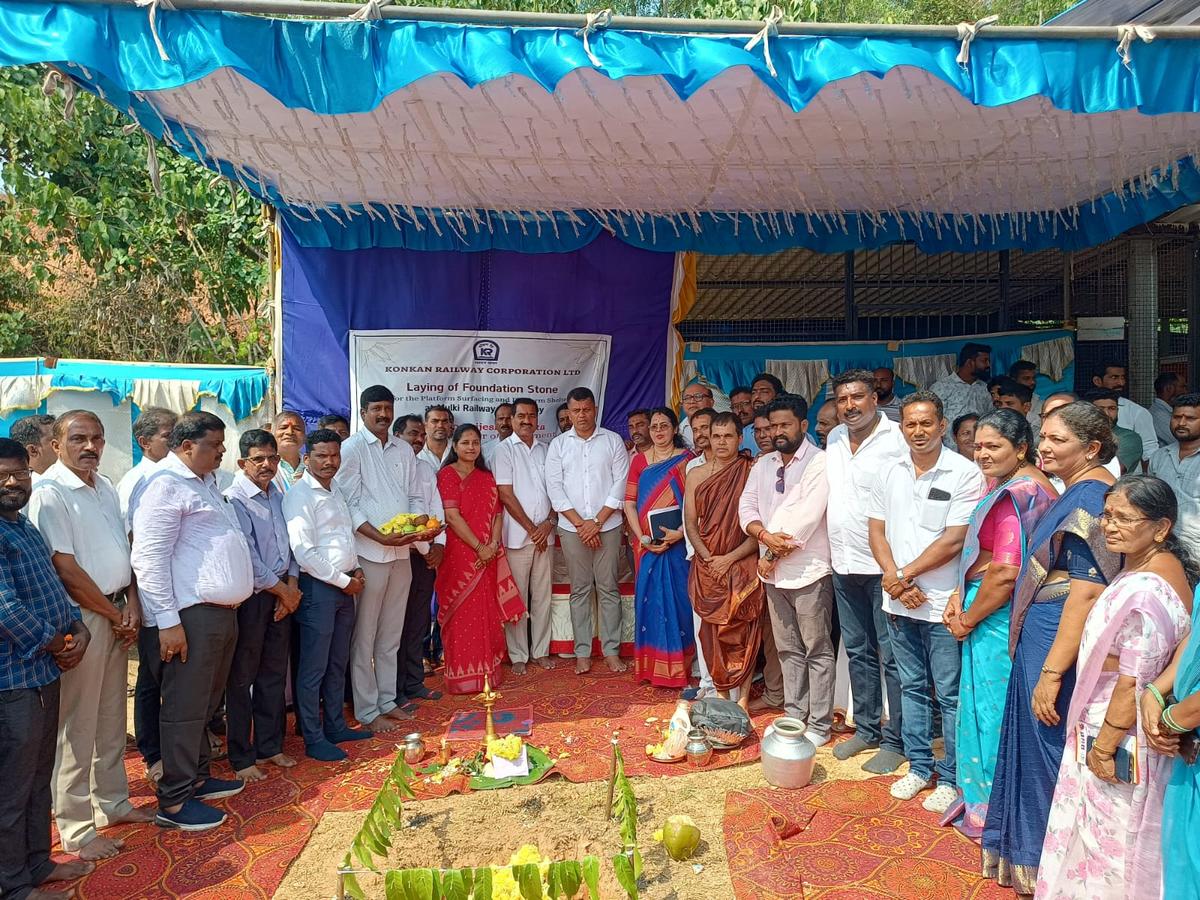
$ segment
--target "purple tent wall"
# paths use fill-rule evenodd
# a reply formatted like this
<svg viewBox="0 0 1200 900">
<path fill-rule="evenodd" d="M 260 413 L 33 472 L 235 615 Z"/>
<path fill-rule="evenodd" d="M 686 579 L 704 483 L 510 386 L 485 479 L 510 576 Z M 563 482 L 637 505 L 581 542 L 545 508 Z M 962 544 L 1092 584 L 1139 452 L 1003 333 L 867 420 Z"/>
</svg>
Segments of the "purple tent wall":
<svg viewBox="0 0 1200 900">
<path fill-rule="evenodd" d="M 526 254 L 498 251 L 467 253 L 389 249 L 345 251 L 301 247 L 284 228 L 282 238 L 282 406 L 302 413 L 310 422 L 328 412 L 349 412 L 348 332 L 353 329 L 447 329 L 609 334 L 613 336 L 603 424 L 624 434 L 626 414 L 632 409 L 663 404 L 674 255 L 636 249 L 604 234 L 579 250 L 558 254 Z"/>
</svg>

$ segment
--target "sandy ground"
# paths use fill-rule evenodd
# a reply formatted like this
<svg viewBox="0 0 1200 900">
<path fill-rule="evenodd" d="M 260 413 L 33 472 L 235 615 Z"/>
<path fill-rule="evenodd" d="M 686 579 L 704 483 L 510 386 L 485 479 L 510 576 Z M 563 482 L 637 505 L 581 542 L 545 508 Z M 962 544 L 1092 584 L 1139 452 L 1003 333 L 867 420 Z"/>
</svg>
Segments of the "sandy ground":
<svg viewBox="0 0 1200 900">
<path fill-rule="evenodd" d="M 591 852 L 605 860 L 620 844 L 616 823 L 604 823 L 605 782 L 573 784 L 560 779 L 534 786 L 479 792 L 411 803 L 405 809 L 406 830 L 395 837 L 390 866 L 452 866 L 505 864 L 514 849 L 531 842 L 552 858 L 579 858 Z M 741 766 L 674 776 L 631 778 L 639 809 L 638 838 L 644 861 L 642 897 L 648 900 L 715 900 L 732 896 L 721 826 L 726 792 L 767 786 L 757 762 Z M 331 813 L 324 816 L 300 856 L 293 863 L 275 896 L 283 900 L 311 900 L 336 896 L 336 869 L 361 823 L 362 813 Z M 654 832 L 673 814 L 689 814 L 701 829 L 702 841 L 695 857 L 685 862 L 673 862 L 653 839 Z M 813 780 L 857 780 L 871 777 L 859 767 L 866 757 L 840 762 L 824 747 L 820 750 Z M 369 897 L 382 897 L 382 885 L 373 876 L 359 879 Z M 618 895 L 611 877 L 604 897 Z M 602 872 L 612 868 L 603 863 Z"/>
</svg>

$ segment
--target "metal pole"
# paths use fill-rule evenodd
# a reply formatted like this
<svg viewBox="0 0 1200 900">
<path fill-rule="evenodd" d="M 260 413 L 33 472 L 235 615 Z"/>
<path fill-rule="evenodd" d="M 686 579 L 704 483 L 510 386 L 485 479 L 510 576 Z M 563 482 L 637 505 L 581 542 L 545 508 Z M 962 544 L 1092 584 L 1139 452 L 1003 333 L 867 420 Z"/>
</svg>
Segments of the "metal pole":
<svg viewBox="0 0 1200 900">
<path fill-rule="evenodd" d="M 1189 390 L 1194 391 L 1200 386 L 1200 240 L 1194 240 L 1193 245 L 1191 275 L 1188 286 L 1187 307 L 1188 332 L 1187 337 L 1187 360 L 1188 364 L 1187 381 Z"/>
<path fill-rule="evenodd" d="M 844 302 L 845 334 L 846 340 L 857 340 L 857 313 L 855 299 L 855 251 L 847 251 L 843 254 L 844 262 Z"/>
<path fill-rule="evenodd" d="M 1128 363 L 1127 372 L 1129 397 L 1136 403 L 1148 407 L 1154 398 L 1153 383 L 1158 371 L 1157 335 L 1158 321 L 1158 291 L 1157 250 L 1154 238 L 1135 238 L 1130 241 L 1130 253 L 1128 267 L 1128 291 L 1129 307 L 1128 330 Z"/>
<path fill-rule="evenodd" d="M 999 286 L 1000 298 L 999 321 L 999 330 L 1006 331 L 1012 327 L 1010 307 L 1010 250 L 1004 249 L 999 252 Z"/>
<path fill-rule="evenodd" d="M 588 22 L 584 15 L 430 7 L 385 6 L 378 9 L 382 18 L 505 27 L 583 28 Z M 233 12 L 254 15 L 287 16 L 314 19 L 346 19 L 356 9 L 356 5 L 312 0 L 173 0 L 174 9 Z M 754 35 L 764 28 L 762 21 L 622 16 L 613 16 L 605 31 L 645 31 L 688 34 L 725 35 Z M 780 35 L 838 36 L 891 36 L 907 38 L 934 37 L 959 41 L 956 26 L 795 22 L 784 22 L 777 26 Z M 1043 41 L 1091 39 L 1118 41 L 1120 37 L 1117 26 L 1065 26 L 1053 28 L 997 25 L 980 30 L 973 40 L 1026 39 Z M 1200 26 L 1155 26 L 1155 39 L 1200 39 Z M 136 6 L 135 0 L 72 0 L 79 5 Z M 159 15 L 170 15 L 170 10 L 160 8 Z M 15 3 L 39 0 L 8 0 Z"/>
</svg>

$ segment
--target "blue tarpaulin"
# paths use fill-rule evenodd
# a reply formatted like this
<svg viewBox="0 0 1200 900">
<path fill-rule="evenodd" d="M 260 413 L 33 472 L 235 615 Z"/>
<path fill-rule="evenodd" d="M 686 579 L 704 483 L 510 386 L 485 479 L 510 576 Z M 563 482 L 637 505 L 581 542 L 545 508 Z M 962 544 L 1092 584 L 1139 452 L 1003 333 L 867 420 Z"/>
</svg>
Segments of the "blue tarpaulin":
<svg viewBox="0 0 1200 900">
<path fill-rule="evenodd" d="M 635 30 L 595 31 L 587 48 L 573 29 L 404 21 L 305 21 L 156 6 L 155 27 L 144 8 L 14 0 L 0 7 L 0 65 L 51 63 L 135 118 L 148 133 L 238 182 L 278 208 L 297 242 L 308 247 L 570 252 L 609 232 L 633 246 L 658 250 L 767 253 L 799 245 L 830 252 L 911 240 L 927 251 L 1090 246 L 1200 198 L 1194 155 L 1200 144 L 1200 38 L 1137 41 L 1124 59 L 1112 38 L 1008 37 L 985 30 L 965 51 L 957 40 L 911 32 L 775 36 L 748 48 L 745 35 L 677 34 Z"/>
</svg>

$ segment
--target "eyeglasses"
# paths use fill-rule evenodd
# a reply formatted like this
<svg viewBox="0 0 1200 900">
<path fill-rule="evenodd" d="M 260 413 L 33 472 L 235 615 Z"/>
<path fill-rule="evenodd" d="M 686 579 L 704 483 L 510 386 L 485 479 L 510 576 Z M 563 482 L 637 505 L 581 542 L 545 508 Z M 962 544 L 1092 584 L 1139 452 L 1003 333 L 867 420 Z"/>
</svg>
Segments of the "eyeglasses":
<svg viewBox="0 0 1200 900">
<path fill-rule="evenodd" d="M 278 464 L 282 458 L 278 455 L 269 455 L 271 456 L 255 457 L 245 457 L 246 461 L 257 466 L 262 466 L 268 464 Z"/>
<path fill-rule="evenodd" d="M 703 400 L 712 399 L 713 395 L 710 393 L 705 393 L 703 394 L 686 394 L 681 398 L 686 402 L 701 401 Z"/>
<path fill-rule="evenodd" d="M 32 473 L 30 469 L 26 468 L 0 474 L 0 485 L 7 483 L 10 479 L 20 481 L 31 479 Z"/>
<path fill-rule="evenodd" d="M 1102 512 L 1099 518 L 1099 522 L 1103 525 L 1109 523 L 1122 530 L 1130 528 L 1142 521 L 1149 521 L 1150 519 L 1144 516 L 1134 517 L 1121 517 L 1109 515 L 1107 512 Z"/>
<path fill-rule="evenodd" d="M 784 493 L 785 489 L 785 466 L 780 466 L 777 471 L 777 479 L 775 489 L 777 493 Z"/>
</svg>

